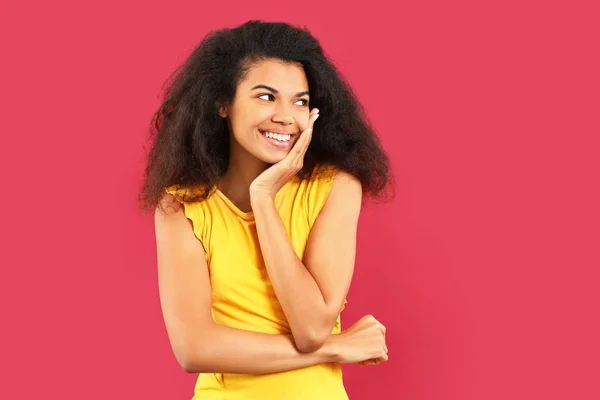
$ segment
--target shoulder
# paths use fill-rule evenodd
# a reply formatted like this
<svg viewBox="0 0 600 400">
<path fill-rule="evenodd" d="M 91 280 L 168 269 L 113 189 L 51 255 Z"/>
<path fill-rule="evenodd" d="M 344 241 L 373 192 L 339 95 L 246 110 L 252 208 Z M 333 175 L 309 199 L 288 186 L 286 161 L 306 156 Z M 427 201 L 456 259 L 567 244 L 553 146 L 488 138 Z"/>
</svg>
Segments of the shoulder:
<svg viewBox="0 0 600 400">
<path fill-rule="evenodd" d="M 360 180 L 350 173 L 338 169 L 330 180 L 329 190 L 326 195 L 322 197 L 322 203 L 318 204 L 320 206 L 313 214 L 309 214 L 310 227 L 318 241 L 326 242 L 330 237 L 335 237 L 334 241 L 343 238 L 350 240 L 348 235 L 355 236 L 362 207 L 362 186 Z"/>
<path fill-rule="evenodd" d="M 330 164 L 320 164 L 314 167 L 311 177 L 311 180 L 317 185 L 328 191 L 333 191 L 355 196 L 362 197 L 362 186 L 360 180 L 350 173 Z"/>
<path fill-rule="evenodd" d="M 333 186 L 337 189 L 335 190 L 349 191 L 353 193 L 362 193 L 362 185 L 359 179 L 353 175 L 345 171 L 337 170 L 334 177 Z"/>
<path fill-rule="evenodd" d="M 353 210 L 356 211 L 360 210 L 362 202 L 362 184 L 354 175 L 342 170 L 336 170 L 335 175 L 330 179 L 332 179 L 330 191 L 325 204 L 325 208 L 339 208 L 344 211 L 349 212 Z"/>
<path fill-rule="evenodd" d="M 305 203 L 309 219 L 310 226 L 312 226 L 320 214 L 351 215 L 359 214 L 362 203 L 362 187 L 360 181 L 351 174 L 332 165 L 326 164 L 324 165 L 316 165 L 306 186 Z"/>
</svg>

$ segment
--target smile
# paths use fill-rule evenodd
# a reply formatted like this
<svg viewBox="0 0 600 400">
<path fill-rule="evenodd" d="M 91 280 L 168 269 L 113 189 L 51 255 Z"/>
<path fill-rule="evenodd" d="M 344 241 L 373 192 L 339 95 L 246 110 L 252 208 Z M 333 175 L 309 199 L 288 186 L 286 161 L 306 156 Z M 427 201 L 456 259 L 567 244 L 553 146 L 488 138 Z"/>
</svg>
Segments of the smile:
<svg viewBox="0 0 600 400">
<path fill-rule="evenodd" d="M 279 134 L 271 132 L 259 130 L 262 136 L 272 145 L 276 147 L 281 149 L 285 149 L 291 146 L 293 139 L 295 135 L 293 134 Z"/>
</svg>

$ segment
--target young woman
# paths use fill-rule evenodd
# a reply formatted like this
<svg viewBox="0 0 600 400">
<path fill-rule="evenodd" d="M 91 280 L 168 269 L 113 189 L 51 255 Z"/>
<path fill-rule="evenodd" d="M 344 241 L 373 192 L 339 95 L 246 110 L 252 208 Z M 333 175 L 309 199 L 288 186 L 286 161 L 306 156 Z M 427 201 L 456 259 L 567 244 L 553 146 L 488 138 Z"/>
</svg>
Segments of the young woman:
<svg viewBox="0 0 600 400">
<path fill-rule="evenodd" d="M 389 162 L 351 90 L 325 55 L 317 40 L 308 31 L 285 24 L 250 21 L 238 27 L 213 32 L 204 39 L 174 76 L 163 102 L 153 119 L 152 144 L 139 201 L 144 209 L 154 209 L 157 246 L 160 301 L 168 335 L 176 359 L 185 371 L 199 374 L 193 399 L 328 399 L 348 399 L 342 380 L 340 363 L 378 364 L 387 360 L 384 325 L 368 314 L 342 333 L 339 321 L 354 270 L 357 225 L 364 193 L 378 195 L 389 185 Z"/>
</svg>

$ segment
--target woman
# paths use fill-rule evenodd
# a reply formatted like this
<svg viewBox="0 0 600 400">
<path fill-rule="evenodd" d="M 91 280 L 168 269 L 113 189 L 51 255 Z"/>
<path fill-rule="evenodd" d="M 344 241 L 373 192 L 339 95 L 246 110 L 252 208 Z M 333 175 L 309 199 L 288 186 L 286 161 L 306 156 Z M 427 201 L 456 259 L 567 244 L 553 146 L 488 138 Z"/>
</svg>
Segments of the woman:
<svg viewBox="0 0 600 400">
<path fill-rule="evenodd" d="M 147 209 L 155 209 L 160 301 L 170 342 L 176 359 L 187 372 L 199 373 L 194 399 L 348 399 L 343 383 L 340 363 L 378 364 L 387 360 L 384 326 L 369 314 L 341 333 L 340 316 L 353 275 L 357 226 L 363 191 L 374 196 L 382 192 L 388 184 L 389 161 L 361 113 L 362 109 L 347 84 L 325 56 L 317 40 L 305 30 L 285 24 L 250 21 L 238 27 L 212 32 L 199 44 L 175 76 L 153 121 L 153 140 L 139 202 Z"/>
</svg>

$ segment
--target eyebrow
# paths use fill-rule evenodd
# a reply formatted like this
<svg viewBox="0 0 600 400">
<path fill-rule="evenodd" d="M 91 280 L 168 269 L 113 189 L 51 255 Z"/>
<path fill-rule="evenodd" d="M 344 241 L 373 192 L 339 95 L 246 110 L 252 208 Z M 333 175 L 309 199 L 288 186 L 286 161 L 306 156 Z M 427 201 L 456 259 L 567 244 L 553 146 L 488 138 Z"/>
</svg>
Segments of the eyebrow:
<svg viewBox="0 0 600 400">
<path fill-rule="evenodd" d="M 266 85 L 259 84 L 251 88 L 250 90 L 261 89 L 265 89 L 270 91 L 276 94 L 279 94 L 279 91 L 273 88 Z M 309 91 L 302 91 L 304 92 L 300 92 L 296 93 L 295 97 L 300 97 L 305 95 L 309 95 Z"/>
</svg>

